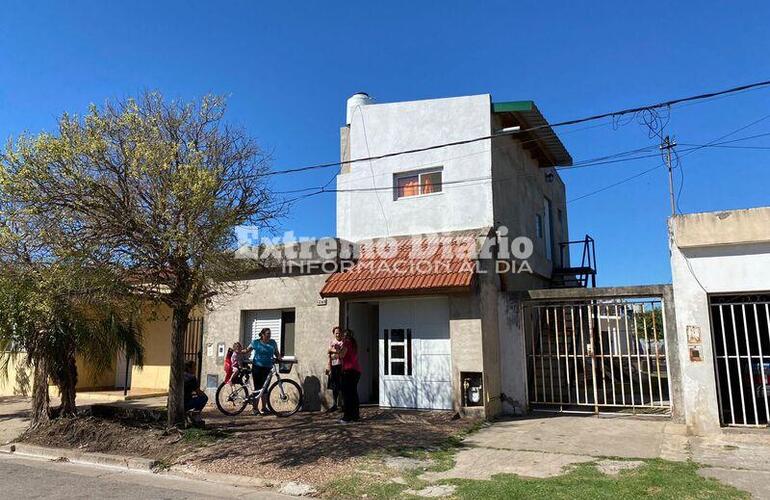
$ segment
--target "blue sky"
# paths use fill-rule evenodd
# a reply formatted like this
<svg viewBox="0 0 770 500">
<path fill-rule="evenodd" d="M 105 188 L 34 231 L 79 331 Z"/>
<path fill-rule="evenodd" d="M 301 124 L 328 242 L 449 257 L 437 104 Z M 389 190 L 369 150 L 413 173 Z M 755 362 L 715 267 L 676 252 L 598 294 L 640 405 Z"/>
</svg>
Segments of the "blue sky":
<svg viewBox="0 0 770 500">
<path fill-rule="evenodd" d="M 245 127 L 272 155 L 277 169 L 337 159 L 347 96 L 363 89 L 382 102 L 491 92 L 495 101 L 532 99 L 553 122 L 770 78 L 769 2 L 678 2 L 526 2 L 376 2 L 230 2 L 82 2 L 4 2 L 0 34 L 0 137 L 50 129 L 61 112 L 84 112 L 89 104 L 154 88 L 170 97 L 193 98 L 209 92 L 229 95 L 229 121 Z M 666 170 L 661 169 L 568 206 L 571 237 L 590 234 L 596 238 L 600 285 L 670 282 L 666 227 L 669 211 Z M 684 181 L 680 206 L 686 212 L 770 205 L 770 150 L 705 148 L 682 158 Z M 680 142 L 702 144 L 770 114 L 770 88 L 672 110 L 667 130 Z M 655 144 L 643 127 L 633 124 L 617 128 L 605 120 L 604 125 L 581 131 L 578 126 L 558 130 L 574 159 L 579 160 Z M 571 200 L 656 165 L 657 158 L 561 172 Z M 299 202 L 281 226 L 302 235 L 334 235 L 334 194 L 326 194 Z M 274 184 L 280 190 L 324 184 L 335 172 L 328 170 L 281 177 Z M 770 131 L 770 118 L 730 137 L 736 138 Z M 770 136 L 736 144 L 770 147 Z"/>
</svg>

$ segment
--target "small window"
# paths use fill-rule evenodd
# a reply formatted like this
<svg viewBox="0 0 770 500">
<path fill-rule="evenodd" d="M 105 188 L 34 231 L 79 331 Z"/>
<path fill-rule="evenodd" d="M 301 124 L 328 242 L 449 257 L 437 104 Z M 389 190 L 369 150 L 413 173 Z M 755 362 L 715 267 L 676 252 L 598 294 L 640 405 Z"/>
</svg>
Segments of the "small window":
<svg viewBox="0 0 770 500">
<path fill-rule="evenodd" d="M 384 332 L 384 342 L 385 346 L 384 359 L 384 375 L 391 375 L 412 376 L 412 336 L 411 329 L 394 329 L 390 330 L 386 329 Z"/>
<path fill-rule="evenodd" d="M 295 325 L 296 321 L 295 319 L 296 315 L 294 310 L 288 310 L 286 311 L 282 311 L 282 318 L 281 339 L 282 355 L 287 356 L 295 356 Z"/>
<path fill-rule="evenodd" d="M 438 193 L 442 191 L 442 170 L 423 171 L 395 175 L 395 199 L 423 195 Z"/>
</svg>

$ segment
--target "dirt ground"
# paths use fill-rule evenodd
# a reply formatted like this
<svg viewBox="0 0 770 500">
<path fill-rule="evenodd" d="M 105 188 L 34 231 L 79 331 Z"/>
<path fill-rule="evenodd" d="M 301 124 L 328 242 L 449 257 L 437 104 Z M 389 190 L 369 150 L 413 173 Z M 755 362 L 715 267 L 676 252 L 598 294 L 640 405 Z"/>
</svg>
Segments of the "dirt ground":
<svg viewBox="0 0 770 500">
<path fill-rule="evenodd" d="M 273 480 L 294 480 L 317 485 L 354 471 L 359 464 L 379 454 L 396 454 L 409 450 L 436 448 L 453 436 L 473 426 L 477 421 L 470 419 L 453 419 L 450 412 L 409 411 L 389 410 L 377 408 L 361 408 L 361 422 L 347 425 L 337 423 L 340 414 L 304 413 L 285 419 L 273 417 L 245 416 L 230 418 L 212 412 L 206 416 L 208 425 L 226 432 L 232 437 L 182 458 L 181 461 L 211 472 L 234 473 L 241 475 L 254 475 Z"/>
<path fill-rule="evenodd" d="M 77 448 L 82 450 L 138 456 L 157 459 L 169 464 L 177 464 L 204 471 L 256 477 L 269 481 L 296 481 L 317 485 L 353 472 L 363 463 L 381 454 L 398 454 L 406 451 L 437 448 L 454 436 L 478 423 L 471 419 L 453 419 L 451 413 L 362 408 L 360 422 L 343 426 L 337 422 L 340 415 L 315 412 L 301 413 L 288 418 L 267 417 L 244 414 L 237 417 L 226 417 L 210 407 L 202 414 L 207 424 L 205 431 L 165 432 L 160 424 L 115 420 L 85 416 L 74 419 L 55 420 L 49 426 L 24 435 L 21 439 L 28 443 L 54 447 Z"/>
<path fill-rule="evenodd" d="M 43 446 L 61 448 L 74 448 L 85 451 L 107 453 L 157 459 L 169 462 L 182 455 L 194 451 L 198 444 L 187 441 L 183 433 L 173 431 L 169 434 L 159 427 L 146 424 L 137 424 L 125 421 L 115 421 L 88 416 L 75 418 L 64 418 L 52 420 L 50 424 L 22 435 L 20 440 L 27 443 Z"/>
</svg>

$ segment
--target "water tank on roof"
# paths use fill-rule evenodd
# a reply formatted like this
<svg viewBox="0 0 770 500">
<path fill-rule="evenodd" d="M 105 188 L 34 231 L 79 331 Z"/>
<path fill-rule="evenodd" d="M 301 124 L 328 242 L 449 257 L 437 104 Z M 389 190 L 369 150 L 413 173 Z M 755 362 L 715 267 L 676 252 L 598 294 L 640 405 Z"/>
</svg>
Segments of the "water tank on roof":
<svg viewBox="0 0 770 500">
<path fill-rule="evenodd" d="M 350 97 L 347 101 L 346 118 L 346 125 L 350 125 L 355 111 L 359 106 L 365 106 L 374 103 L 374 99 L 364 92 L 358 92 Z"/>
</svg>

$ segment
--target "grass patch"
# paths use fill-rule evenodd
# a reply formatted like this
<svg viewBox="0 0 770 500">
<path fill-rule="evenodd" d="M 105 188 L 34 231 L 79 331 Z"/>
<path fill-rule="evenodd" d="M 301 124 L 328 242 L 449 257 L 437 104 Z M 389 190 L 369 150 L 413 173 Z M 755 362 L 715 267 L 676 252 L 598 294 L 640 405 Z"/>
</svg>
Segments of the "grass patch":
<svg viewBox="0 0 770 500">
<path fill-rule="evenodd" d="M 713 479 L 697 475 L 698 465 L 694 463 L 685 463 L 660 460 L 648 460 L 645 465 L 635 470 L 624 471 L 616 476 L 603 475 L 592 464 L 580 464 L 575 466 L 567 473 L 556 477 L 543 479 L 529 479 L 507 474 L 498 475 L 487 481 L 471 480 L 450 480 L 444 482 L 457 486 L 454 497 L 462 499 L 501 498 L 552 499 L 633 499 L 646 498 L 669 499 L 748 499 L 749 495 L 730 486 L 724 485 Z"/>
<path fill-rule="evenodd" d="M 332 498 L 359 498 L 363 497 L 375 499 L 385 499 L 401 497 L 404 490 L 409 488 L 409 484 L 401 484 L 362 475 L 355 475 L 331 481 L 323 486 L 321 493 L 323 497 Z"/>
<path fill-rule="evenodd" d="M 419 490 L 431 484 L 420 477 L 424 471 L 442 471 L 451 469 L 454 465 L 454 456 L 465 438 L 485 426 L 486 422 L 479 420 L 461 431 L 447 438 L 431 448 L 420 448 L 404 447 L 384 450 L 368 455 L 369 463 L 362 466 L 356 474 L 334 480 L 325 484 L 321 489 L 321 496 L 331 498 L 359 498 L 363 497 L 378 499 L 401 498 L 419 498 L 404 494 L 405 489 Z M 410 458 L 427 462 L 428 467 L 399 471 L 383 470 L 382 462 L 389 456 L 396 456 Z M 399 478 L 400 482 L 393 482 L 393 478 Z"/>
<path fill-rule="evenodd" d="M 230 434 L 226 431 L 215 429 L 189 428 L 182 431 L 183 440 L 187 443 L 198 446 L 204 446 L 228 438 Z"/>
<path fill-rule="evenodd" d="M 699 466 L 694 463 L 673 462 L 656 459 L 647 461 L 640 468 L 621 472 L 615 476 L 601 474 L 592 463 L 574 465 L 566 474 L 546 479 L 526 478 L 508 474 L 495 475 L 491 480 L 470 480 L 456 479 L 441 481 L 440 484 L 453 484 L 456 489 L 451 499 L 499 499 L 518 498 L 550 500 L 555 499 L 604 499 L 613 500 L 650 498 L 679 500 L 694 499 L 749 499 L 748 494 L 710 478 L 705 478 L 697 474 Z M 391 482 L 387 477 L 358 474 L 327 483 L 321 492 L 323 496 L 337 498 L 372 498 L 376 499 L 413 498 L 403 492 L 408 489 L 419 490 L 430 484 L 420 478 L 421 471 L 413 471 L 400 474 L 404 484 Z"/>
<path fill-rule="evenodd" d="M 431 465 L 425 470 L 436 472 L 445 471 L 451 469 L 454 465 L 454 457 L 458 449 L 463 446 L 462 441 L 470 435 L 476 432 L 488 424 L 480 419 L 460 432 L 450 436 L 436 446 L 427 449 L 413 448 L 402 448 L 395 451 L 394 455 L 423 460 L 430 461 Z"/>
<path fill-rule="evenodd" d="M 164 472 L 170 470 L 172 464 L 169 460 L 165 459 L 160 459 L 155 462 L 152 467 L 152 472 L 157 473 Z"/>
</svg>

